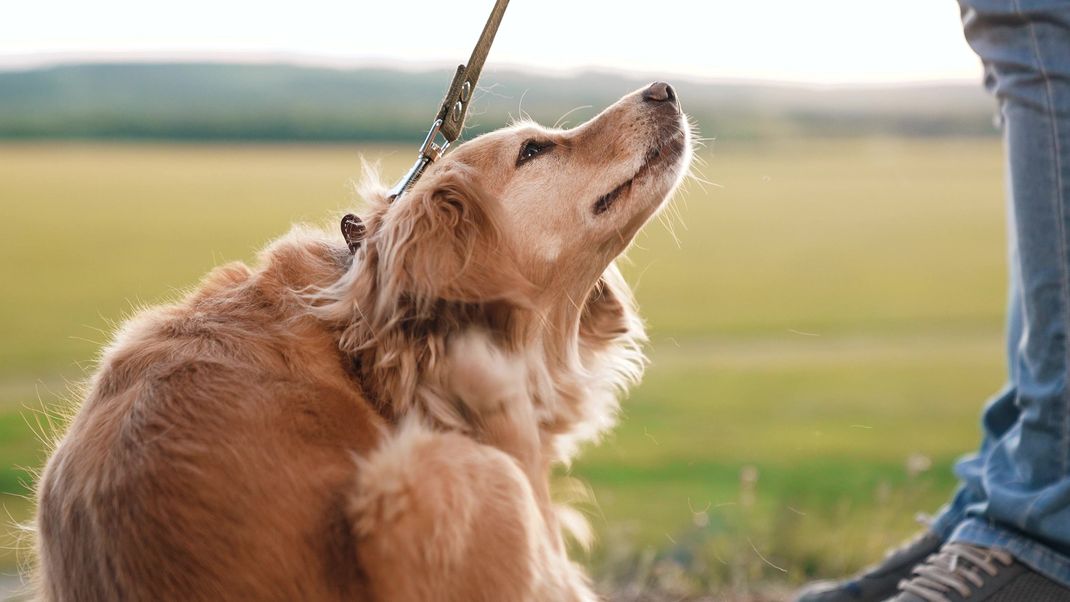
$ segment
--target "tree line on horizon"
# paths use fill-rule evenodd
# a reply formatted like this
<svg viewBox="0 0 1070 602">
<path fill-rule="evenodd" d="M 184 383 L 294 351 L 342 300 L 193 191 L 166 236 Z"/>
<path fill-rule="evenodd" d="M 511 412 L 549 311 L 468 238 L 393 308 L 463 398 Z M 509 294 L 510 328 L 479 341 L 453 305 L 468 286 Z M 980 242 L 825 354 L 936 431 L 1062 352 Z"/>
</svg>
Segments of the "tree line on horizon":
<svg viewBox="0 0 1070 602">
<path fill-rule="evenodd" d="M 405 71 L 378 68 L 338 69 L 275 64 L 271 65 L 186 63 L 115 63 L 62 65 L 28 70 L 0 72 L 0 139 L 81 139 L 209 141 L 410 142 L 419 139 L 428 127 L 452 74 L 449 70 Z M 817 88 L 776 84 L 682 81 L 673 81 L 685 109 L 705 138 L 762 140 L 789 137 L 844 137 L 861 136 L 962 137 L 994 135 L 992 103 L 978 86 L 959 84 Z M 483 77 L 468 120 L 467 138 L 499 127 L 513 120 L 530 118 L 546 125 L 576 125 L 623 95 L 648 81 L 616 73 L 590 72 L 566 77 L 488 70 Z"/>
</svg>

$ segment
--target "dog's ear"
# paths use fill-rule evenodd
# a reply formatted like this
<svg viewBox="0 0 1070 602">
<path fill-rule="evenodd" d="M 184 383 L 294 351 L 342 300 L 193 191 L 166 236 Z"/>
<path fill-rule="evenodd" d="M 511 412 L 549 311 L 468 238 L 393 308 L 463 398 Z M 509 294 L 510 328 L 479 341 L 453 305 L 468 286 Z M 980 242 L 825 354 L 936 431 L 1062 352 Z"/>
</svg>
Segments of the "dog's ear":
<svg viewBox="0 0 1070 602">
<path fill-rule="evenodd" d="M 509 301 L 520 304 L 527 303 L 534 291 L 533 285 L 522 275 L 515 257 L 501 231 L 501 206 L 479 186 L 476 173 L 466 166 L 456 165 L 431 175 L 402 197 L 387 211 L 381 232 L 380 259 L 380 278 L 386 289 L 396 294 L 407 294 L 424 301 L 438 299 L 465 302 Z"/>
</svg>

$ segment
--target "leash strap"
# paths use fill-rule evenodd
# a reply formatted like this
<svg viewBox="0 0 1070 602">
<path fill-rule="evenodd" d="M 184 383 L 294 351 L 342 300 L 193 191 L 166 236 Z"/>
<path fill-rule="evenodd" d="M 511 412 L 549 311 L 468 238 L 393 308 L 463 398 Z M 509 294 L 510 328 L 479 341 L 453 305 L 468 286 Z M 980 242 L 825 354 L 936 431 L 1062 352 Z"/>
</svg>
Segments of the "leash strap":
<svg viewBox="0 0 1070 602">
<path fill-rule="evenodd" d="M 415 183 L 430 164 L 439 159 L 456 139 L 460 137 L 471 101 L 483 67 L 508 4 L 510 0 L 497 0 L 466 65 L 459 65 L 434 121 L 421 146 L 415 163 L 389 193 L 390 200 L 394 201 Z M 341 219 L 341 229 L 351 254 L 355 253 L 359 248 L 366 234 L 366 228 L 358 216 L 349 213 Z"/>
<path fill-rule="evenodd" d="M 453 142 L 460 136 L 472 96 L 494 39 L 508 4 L 508 0 L 497 0 L 468 61 L 467 65 L 460 65 L 441 107 L 437 119 L 442 119 L 441 133 L 448 142 Z"/>
<path fill-rule="evenodd" d="M 497 0 L 467 63 L 458 67 L 433 124 L 420 148 L 416 163 L 390 191 L 390 198 L 396 199 L 414 184 L 429 164 L 439 159 L 452 143 L 461 135 L 469 107 L 484 64 L 508 4 L 509 0 Z M 441 136 L 443 141 L 440 145 L 436 139 Z"/>
</svg>

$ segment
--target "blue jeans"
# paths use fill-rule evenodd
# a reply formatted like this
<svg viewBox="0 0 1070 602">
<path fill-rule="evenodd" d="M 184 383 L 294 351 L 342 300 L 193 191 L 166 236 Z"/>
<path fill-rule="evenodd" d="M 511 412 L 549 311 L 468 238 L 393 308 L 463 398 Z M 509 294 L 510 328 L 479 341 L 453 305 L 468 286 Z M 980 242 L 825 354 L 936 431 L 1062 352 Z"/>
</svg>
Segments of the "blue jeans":
<svg viewBox="0 0 1070 602">
<path fill-rule="evenodd" d="M 1033 569 L 1070 587 L 1070 348 L 1066 342 L 1070 317 L 1070 0 L 959 0 L 967 39 L 984 63 L 986 85 L 999 101 L 1006 156 L 1010 263 L 1010 292 L 1007 331 L 1008 384 L 987 406 L 983 415 L 983 439 L 979 452 L 958 461 L 955 471 L 962 483 L 954 498 L 938 516 L 932 528 L 948 540 L 1004 548 Z"/>
</svg>

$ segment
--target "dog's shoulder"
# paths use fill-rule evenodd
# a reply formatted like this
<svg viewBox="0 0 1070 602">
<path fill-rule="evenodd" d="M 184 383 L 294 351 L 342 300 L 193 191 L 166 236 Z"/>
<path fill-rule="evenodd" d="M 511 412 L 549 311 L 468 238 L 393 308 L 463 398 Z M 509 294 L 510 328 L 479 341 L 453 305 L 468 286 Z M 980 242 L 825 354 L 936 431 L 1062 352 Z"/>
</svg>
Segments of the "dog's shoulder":
<svg viewBox="0 0 1070 602">
<path fill-rule="evenodd" d="M 299 369 L 302 375 L 317 367 L 303 365 L 313 356 L 334 358 L 339 354 L 332 334 L 310 315 L 300 297 L 300 291 L 322 285 L 343 273 L 345 260 L 340 248 L 307 231 L 295 230 L 271 244 L 261 255 L 259 263 L 254 269 L 241 262 L 225 264 L 209 272 L 195 289 L 177 302 L 145 309 L 124 322 L 102 355 L 93 385 L 101 395 L 114 394 L 139 382 L 161 378 L 171 370 L 201 364 L 204 375 L 227 372 L 235 375 L 248 371 L 283 374 Z"/>
<path fill-rule="evenodd" d="M 319 441 L 337 424 L 372 437 L 377 417 L 363 397 L 337 344 L 336 335 L 309 314 L 297 291 L 329 276 L 330 268 L 341 271 L 336 249 L 311 235 L 291 233 L 267 248 L 256 268 L 233 262 L 212 270 L 193 291 L 177 302 L 145 309 L 124 322 L 103 354 L 83 401 L 68 430 L 67 438 L 80 445 L 100 448 L 114 445 L 141 446 L 147 453 L 164 441 L 204 442 L 216 440 L 215 446 L 241 437 L 241 431 L 277 423 Z"/>
</svg>

